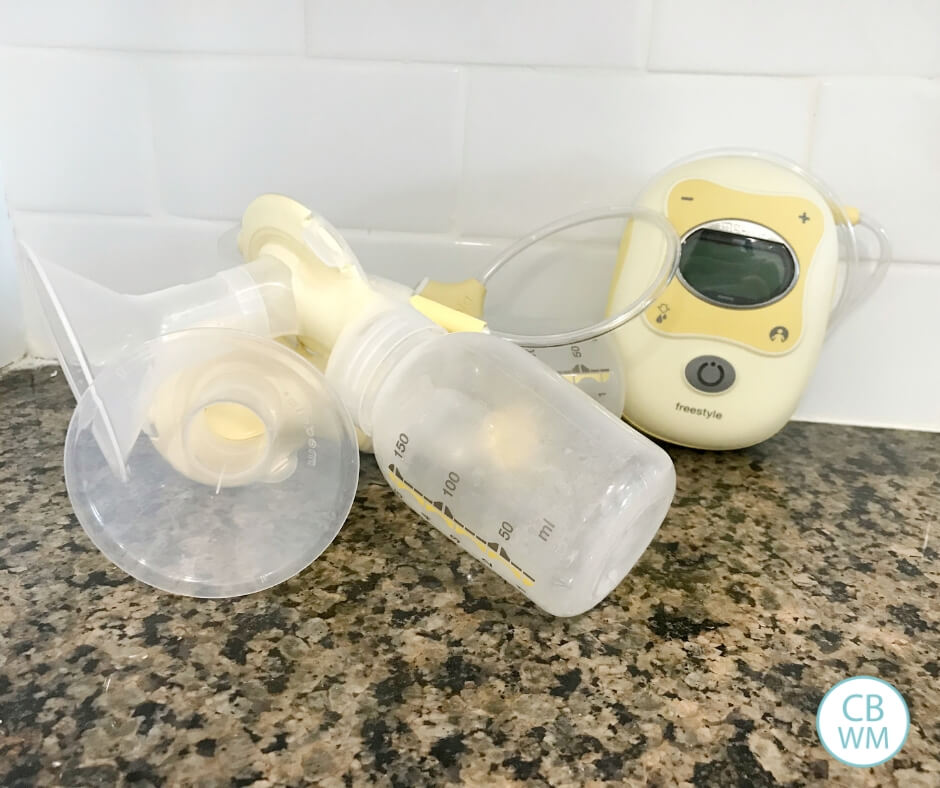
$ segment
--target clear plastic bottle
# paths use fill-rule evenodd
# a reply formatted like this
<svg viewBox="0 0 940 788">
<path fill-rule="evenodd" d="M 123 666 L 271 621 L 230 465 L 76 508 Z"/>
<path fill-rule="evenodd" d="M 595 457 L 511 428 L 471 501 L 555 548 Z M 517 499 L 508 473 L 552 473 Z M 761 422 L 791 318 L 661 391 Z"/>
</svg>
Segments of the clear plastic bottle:
<svg viewBox="0 0 940 788">
<path fill-rule="evenodd" d="M 386 479 L 413 510 L 552 615 L 572 616 L 589 610 L 609 594 L 627 574 L 653 538 L 667 512 L 676 488 L 672 462 L 664 451 L 557 376 L 554 371 L 509 341 L 478 333 L 448 334 L 412 309 L 389 308 L 356 321 L 341 333 L 326 370 L 359 427 L 373 438 L 376 458 Z"/>
</svg>

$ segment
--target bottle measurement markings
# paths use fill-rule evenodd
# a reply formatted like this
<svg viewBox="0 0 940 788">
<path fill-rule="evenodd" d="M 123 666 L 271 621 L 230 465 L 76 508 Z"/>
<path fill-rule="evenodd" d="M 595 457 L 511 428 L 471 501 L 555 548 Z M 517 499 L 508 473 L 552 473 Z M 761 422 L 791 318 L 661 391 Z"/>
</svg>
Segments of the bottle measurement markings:
<svg viewBox="0 0 940 788">
<path fill-rule="evenodd" d="M 448 506 L 441 501 L 432 502 L 405 479 L 397 466 L 393 463 L 387 466 L 394 479 L 393 484 L 401 491 L 410 494 L 421 507 L 422 518 L 429 519 L 428 514 L 436 514 L 445 524 L 452 531 L 457 535 L 466 534 L 481 552 L 483 561 L 492 567 L 489 558 L 494 558 L 502 563 L 526 586 L 533 586 L 536 580 L 513 562 L 505 548 L 496 541 L 488 542 L 479 536 L 471 529 L 457 520 Z M 507 540 L 512 531 L 512 525 L 504 521 L 500 528 L 500 535 Z M 449 489 L 451 496 L 460 477 L 452 472 L 447 479 L 455 485 L 450 489 L 445 481 L 445 492 Z"/>
<path fill-rule="evenodd" d="M 557 372 L 560 376 L 575 384 L 583 381 L 589 379 L 602 383 L 606 383 L 611 377 L 611 373 L 609 369 L 593 369 L 583 364 L 575 364 L 571 369 Z"/>
</svg>

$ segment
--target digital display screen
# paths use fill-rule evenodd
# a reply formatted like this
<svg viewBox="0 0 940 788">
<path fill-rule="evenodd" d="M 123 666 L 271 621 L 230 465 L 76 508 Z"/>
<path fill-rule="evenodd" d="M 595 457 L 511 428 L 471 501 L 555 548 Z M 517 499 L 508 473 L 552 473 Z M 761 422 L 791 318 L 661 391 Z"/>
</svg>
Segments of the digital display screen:
<svg viewBox="0 0 940 788">
<path fill-rule="evenodd" d="M 790 251 L 782 243 L 707 228 L 703 228 L 692 233 L 683 243 L 680 260 L 679 271 L 688 287 L 706 299 L 721 304 L 740 307 L 754 307 L 773 300 L 786 292 L 795 276 L 796 266 Z"/>
</svg>

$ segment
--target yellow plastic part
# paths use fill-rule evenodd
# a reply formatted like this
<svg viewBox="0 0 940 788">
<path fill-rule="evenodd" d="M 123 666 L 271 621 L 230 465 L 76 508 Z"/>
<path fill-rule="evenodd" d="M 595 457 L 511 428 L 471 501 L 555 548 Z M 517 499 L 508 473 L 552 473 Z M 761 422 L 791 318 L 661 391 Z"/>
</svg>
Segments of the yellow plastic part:
<svg viewBox="0 0 940 788">
<path fill-rule="evenodd" d="M 860 220 L 860 213 L 859 209 L 853 206 L 842 206 L 842 209 L 849 222 L 853 225 L 859 224 Z"/>
<path fill-rule="evenodd" d="M 450 283 L 433 280 L 425 280 L 417 294 L 421 296 L 477 318 L 482 318 L 486 289 L 485 285 L 474 277 L 463 281 Z"/>
<path fill-rule="evenodd" d="M 204 408 L 204 416 L 208 428 L 218 436 L 234 441 L 241 441 L 255 438 L 265 434 L 265 426 L 259 417 L 248 408 L 238 403 L 232 402 L 220 402 Z"/>
<path fill-rule="evenodd" d="M 254 200 L 244 214 L 238 241 L 240 250 L 247 261 L 266 254 L 286 264 L 292 271 L 292 282 L 300 323 L 299 340 L 312 355 L 324 357 L 328 356 L 337 337 L 350 318 L 378 296 L 354 258 L 331 265 L 319 259 L 311 248 L 305 235 L 309 229 L 316 229 L 317 217 L 302 204 L 281 195 L 265 195 Z M 418 295 L 411 297 L 411 304 L 423 314 L 450 332 L 479 332 L 485 329 L 485 321 L 445 303 Z M 483 284 L 477 283 L 478 287 L 468 286 L 464 291 L 470 300 L 463 300 L 468 309 L 478 303 L 482 312 Z"/>
<path fill-rule="evenodd" d="M 373 287 L 351 252 L 344 254 L 342 246 L 337 244 L 324 229 L 325 221 L 300 203 L 281 195 L 269 194 L 255 199 L 245 211 L 238 239 L 239 248 L 246 261 L 267 254 L 291 268 L 293 289 L 301 329 L 296 339 L 283 342 L 323 370 L 337 338 L 350 319 L 383 298 Z M 448 331 L 480 332 L 486 328 L 486 322 L 457 309 L 419 295 L 411 298 L 411 305 Z M 250 434 L 247 426 L 231 424 L 221 412 L 213 422 L 221 434 Z M 371 450 L 371 440 L 357 429 L 360 450 Z M 477 301 L 482 312 L 482 294 L 472 296 L 468 309 Z M 320 251 L 330 259 L 321 259 Z"/>
<path fill-rule="evenodd" d="M 264 255 L 275 258 L 289 267 L 292 275 L 292 286 L 298 311 L 299 339 L 312 353 L 327 355 L 350 318 L 365 308 L 378 297 L 352 253 L 345 257 L 337 246 L 338 254 L 329 261 L 323 260 L 310 244 L 311 237 L 322 239 L 330 233 L 322 230 L 323 220 L 300 203 L 280 195 L 268 194 L 255 199 L 248 207 L 243 216 L 238 241 L 239 248 L 245 260 L 252 260 Z"/>
<path fill-rule="evenodd" d="M 821 211 L 812 201 L 798 197 L 754 194 L 727 188 L 706 180 L 690 179 L 674 187 L 668 198 L 668 217 L 681 237 L 691 229 L 718 216 L 748 216 L 749 220 L 775 229 L 787 242 L 795 253 L 801 269 L 794 288 L 777 302 L 755 309 L 729 309 L 712 305 L 697 297 L 676 277 L 657 300 L 643 313 L 650 328 L 665 335 L 720 337 L 768 354 L 786 353 L 797 344 L 802 332 L 803 318 L 803 290 L 807 279 L 806 274 L 822 236 L 824 220 Z M 789 334 L 784 341 L 771 337 L 775 326 L 784 326 Z"/>
<path fill-rule="evenodd" d="M 486 328 L 486 322 L 480 319 L 421 295 L 415 295 L 409 300 L 413 307 L 449 332 L 483 332 Z"/>
</svg>

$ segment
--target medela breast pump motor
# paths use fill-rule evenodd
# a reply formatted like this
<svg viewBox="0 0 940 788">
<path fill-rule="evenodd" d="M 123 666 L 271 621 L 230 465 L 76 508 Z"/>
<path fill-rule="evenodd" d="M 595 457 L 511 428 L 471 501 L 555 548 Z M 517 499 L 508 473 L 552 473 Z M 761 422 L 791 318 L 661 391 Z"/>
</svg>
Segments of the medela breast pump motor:
<svg viewBox="0 0 940 788">
<path fill-rule="evenodd" d="M 862 299 L 883 275 L 889 252 L 884 231 L 863 219 L 880 242 L 880 260 L 866 265 L 860 263 L 854 227 L 861 220 L 856 210 L 843 207 L 820 182 L 790 162 L 760 154 L 722 153 L 705 155 L 677 164 L 654 178 L 640 196 L 637 204 L 663 213 L 679 234 L 682 245 L 677 276 L 641 316 L 615 334 L 625 371 L 625 418 L 647 433 L 672 442 L 705 449 L 731 449 L 755 444 L 775 434 L 791 417 L 808 382 L 829 327 Z M 625 237 L 623 254 L 611 286 L 610 309 L 615 311 L 650 275 L 643 239 Z"/>
<path fill-rule="evenodd" d="M 457 283 L 423 282 L 418 289 L 426 295 L 488 319 L 490 331 L 513 338 L 607 407 L 647 433 L 677 444 L 709 449 L 732 449 L 755 444 L 775 434 L 790 418 L 809 379 L 828 330 L 862 300 L 883 275 L 890 250 L 883 230 L 839 203 L 824 185 L 794 164 L 769 155 L 744 152 L 714 152 L 677 163 L 652 179 L 632 209 L 601 209 L 558 220 L 523 237 L 498 256 L 480 278 Z M 879 258 L 861 262 L 854 225 L 866 225 L 878 239 Z"/>
</svg>

